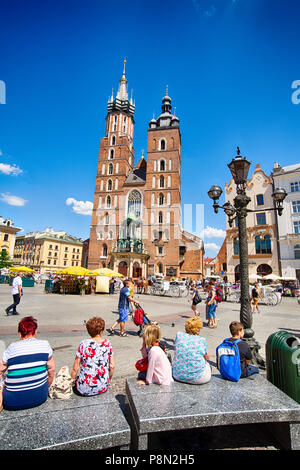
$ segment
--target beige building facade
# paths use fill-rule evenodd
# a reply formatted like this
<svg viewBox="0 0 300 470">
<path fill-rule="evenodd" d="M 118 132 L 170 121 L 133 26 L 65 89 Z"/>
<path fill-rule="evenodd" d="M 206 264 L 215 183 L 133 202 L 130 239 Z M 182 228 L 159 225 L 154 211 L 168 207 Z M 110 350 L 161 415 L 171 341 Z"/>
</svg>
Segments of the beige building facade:
<svg viewBox="0 0 300 470">
<path fill-rule="evenodd" d="M 251 281 L 255 275 L 264 276 L 268 274 L 280 275 L 279 270 L 278 244 L 276 212 L 268 209 L 274 207 L 272 195 L 273 191 L 273 182 L 271 177 L 267 176 L 258 163 L 252 176 L 248 181 L 246 187 L 246 194 L 251 200 L 247 208 L 257 212 L 249 212 L 247 218 L 248 249 L 249 276 Z M 226 236 L 227 270 L 226 274 L 229 282 L 239 281 L 240 277 L 239 262 L 238 229 L 236 218 L 231 228 L 226 220 Z M 232 178 L 230 183 L 225 185 L 225 194 L 226 200 L 232 204 L 236 194 L 236 186 Z"/>
<path fill-rule="evenodd" d="M 14 226 L 14 222 L 10 219 L 4 219 L 4 218 L 0 216 L 0 251 L 6 251 L 9 255 L 12 260 L 13 257 L 15 244 L 16 234 L 23 229 Z"/>
<path fill-rule="evenodd" d="M 16 238 L 14 254 L 14 263 L 17 265 L 23 265 L 31 268 L 41 273 L 46 274 L 54 273 L 59 269 L 81 266 L 82 260 L 83 240 L 77 238 L 69 235 L 62 231 L 55 231 L 51 228 L 41 232 L 33 232 Z"/>
</svg>

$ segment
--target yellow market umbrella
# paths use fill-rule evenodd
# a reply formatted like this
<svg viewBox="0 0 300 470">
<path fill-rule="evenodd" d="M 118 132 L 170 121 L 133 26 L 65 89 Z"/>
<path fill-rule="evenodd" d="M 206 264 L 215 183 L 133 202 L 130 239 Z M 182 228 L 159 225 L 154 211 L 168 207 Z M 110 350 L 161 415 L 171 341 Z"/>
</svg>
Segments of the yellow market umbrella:
<svg viewBox="0 0 300 470">
<path fill-rule="evenodd" d="M 119 273 L 108 268 L 102 268 L 94 270 L 95 271 L 101 276 L 112 277 L 123 277 L 123 275 Z"/>
<path fill-rule="evenodd" d="M 32 269 L 25 266 L 13 266 L 15 267 L 10 267 L 9 270 L 11 272 L 19 272 L 30 273 L 34 273 L 37 272 Z"/>
<path fill-rule="evenodd" d="M 63 269 L 58 269 L 55 274 L 82 276 L 92 275 L 96 275 L 97 274 L 92 274 L 91 275 L 92 271 L 87 269 L 83 267 L 75 266 L 77 267 L 71 267 Z"/>
</svg>

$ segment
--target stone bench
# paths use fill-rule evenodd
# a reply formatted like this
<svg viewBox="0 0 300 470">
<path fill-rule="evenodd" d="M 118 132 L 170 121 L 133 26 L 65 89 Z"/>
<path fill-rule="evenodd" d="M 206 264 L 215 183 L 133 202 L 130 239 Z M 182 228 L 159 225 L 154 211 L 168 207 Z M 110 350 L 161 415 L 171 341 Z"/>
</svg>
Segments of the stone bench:
<svg viewBox="0 0 300 470">
<path fill-rule="evenodd" d="M 73 394 L 69 400 L 48 399 L 45 403 L 37 407 L 25 410 L 15 411 L 3 410 L 0 414 L 0 450 L 26 450 L 33 449 L 40 450 L 44 449 L 65 450 L 91 450 L 117 447 L 128 450 L 130 442 L 130 428 L 116 399 L 112 392 L 109 390 L 103 394 L 91 397 L 81 397 Z"/>
<path fill-rule="evenodd" d="M 208 384 L 200 385 L 192 385 L 176 382 L 168 386 L 161 386 L 153 384 L 146 386 L 136 386 L 136 379 L 127 379 L 126 384 L 126 399 L 130 408 L 130 421 L 132 433 L 132 449 L 148 449 L 148 438 L 150 433 L 160 433 L 166 431 L 183 430 L 219 426 L 264 423 L 270 423 L 270 430 L 283 448 L 300 450 L 300 406 L 293 400 L 259 374 L 243 379 L 236 383 L 224 380 L 220 375 L 216 373 Z"/>
</svg>

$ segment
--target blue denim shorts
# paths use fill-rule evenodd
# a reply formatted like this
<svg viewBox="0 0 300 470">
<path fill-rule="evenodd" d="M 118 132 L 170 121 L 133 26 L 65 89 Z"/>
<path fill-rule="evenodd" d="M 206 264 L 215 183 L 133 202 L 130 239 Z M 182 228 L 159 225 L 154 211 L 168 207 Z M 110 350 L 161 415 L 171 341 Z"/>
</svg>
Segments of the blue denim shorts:
<svg viewBox="0 0 300 470">
<path fill-rule="evenodd" d="M 208 313 L 208 317 L 211 318 L 216 318 L 216 305 L 212 304 L 213 305 L 209 305 Z"/>
<path fill-rule="evenodd" d="M 119 320 L 120 322 L 124 322 L 128 321 L 128 310 L 126 309 L 119 309 Z"/>
</svg>

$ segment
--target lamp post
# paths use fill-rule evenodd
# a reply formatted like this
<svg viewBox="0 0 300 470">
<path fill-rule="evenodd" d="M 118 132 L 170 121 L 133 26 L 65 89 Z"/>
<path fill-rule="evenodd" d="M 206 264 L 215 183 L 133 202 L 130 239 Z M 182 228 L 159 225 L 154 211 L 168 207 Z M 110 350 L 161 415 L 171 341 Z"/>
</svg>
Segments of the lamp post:
<svg viewBox="0 0 300 470">
<path fill-rule="evenodd" d="M 246 219 L 248 212 L 260 212 L 246 208 L 251 200 L 246 193 L 246 186 L 248 174 L 251 162 L 241 156 L 239 147 L 237 147 L 237 155 L 228 165 L 235 183 L 237 196 L 234 199 L 234 206 L 227 201 L 222 207 L 217 203 L 223 191 L 219 186 L 214 185 L 208 192 L 209 197 L 214 201 L 213 206 L 215 213 L 218 213 L 218 209 L 223 209 L 229 220 L 229 225 L 231 228 L 235 217 L 238 221 L 239 245 L 240 271 L 241 292 L 240 303 L 240 320 L 244 327 L 245 333 L 244 337 L 248 342 L 253 354 L 253 359 L 256 365 L 261 368 L 265 368 L 265 364 L 263 358 L 259 355 L 260 344 L 255 340 L 252 325 L 253 320 L 250 306 L 249 291 L 248 256 L 247 229 Z M 274 190 L 272 196 L 276 207 L 264 210 L 276 210 L 280 216 L 283 210 L 283 201 L 287 194 L 284 189 L 279 188 Z"/>
</svg>

